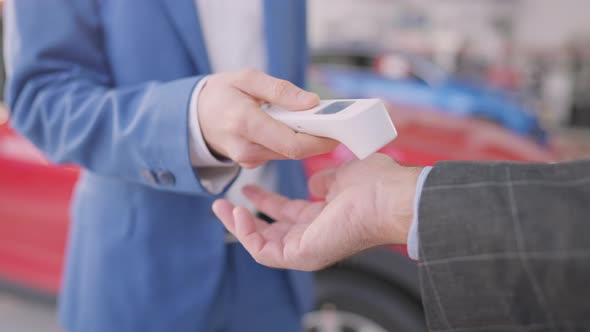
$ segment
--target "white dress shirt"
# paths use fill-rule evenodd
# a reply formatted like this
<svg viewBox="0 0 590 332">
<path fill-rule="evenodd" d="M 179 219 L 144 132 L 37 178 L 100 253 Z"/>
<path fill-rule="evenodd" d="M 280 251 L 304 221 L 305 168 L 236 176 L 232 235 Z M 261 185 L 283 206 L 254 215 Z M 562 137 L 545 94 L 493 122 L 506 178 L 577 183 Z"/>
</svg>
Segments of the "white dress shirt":
<svg viewBox="0 0 590 332">
<path fill-rule="evenodd" d="M 195 0 L 198 9 L 202 32 L 204 37 L 211 67 L 214 72 L 235 71 L 246 68 L 267 69 L 266 49 L 263 22 L 263 0 Z M 197 108 L 199 94 L 206 82 L 206 77 L 195 87 L 190 102 L 189 125 L 191 140 L 191 148 L 190 155 L 193 166 L 197 168 L 202 185 L 213 194 L 219 194 L 225 186 L 234 179 L 240 170 L 236 163 L 229 161 L 220 161 L 213 156 L 206 145 L 199 125 Z M 235 204 L 243 206 L 254 212 L 254 208 L 241 192 L 241 188 L 247 184 L 256 184 L 270 190 L 276 190 L 278 183 L 276 172 L 268 164 L 253 170 L 243 170 L 227 193 L 227 198 Z M 418 180 L 416 192 L 414 211 L 414 219 L 408 235 L 408 251 L 410 258 L 419 259 L 418 213 L 419 201 L 424 183 L 431 168 L 425 168 Z"/>
<path fill-rule="evenodd" d="M 213 72 L 221 72 L 236 71 L 246 68 L 266 69 L 266 50 L 263 21 L 263 0 L 196 0 L 202 32 L 208 53 L 209 61 Z M 191 161 L 198 171 L 202 185 L 213 194 L 219 194 L 225 186 L 234 179 L 240 170 L 236 163 L 229 161 L 221 161 L 213 156 L 206 145 L 199 126 L 197 107 L 199 94 L 206 82 L 206 77 L 196 86 L 191 99 L 189 115 L 189 123 L 191 138 Z M 271 190 L 276 189 L 277 184 L 276 171 L 269 164 L 252 170 L 242 170 L 238 177 L 227 193 L 227 198 L 235 204 L 254 209 L 250 202 L 245 199 L 241 192 L 241 188 L 247 184 L 256 184 Z"/>
</svg>

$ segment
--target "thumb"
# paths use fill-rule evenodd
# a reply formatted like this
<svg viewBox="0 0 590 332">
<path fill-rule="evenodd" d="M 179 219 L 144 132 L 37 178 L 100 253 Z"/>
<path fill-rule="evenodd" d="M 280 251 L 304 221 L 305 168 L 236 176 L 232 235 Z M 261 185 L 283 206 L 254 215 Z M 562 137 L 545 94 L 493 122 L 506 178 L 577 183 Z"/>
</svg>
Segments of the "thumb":
<svg viewBox="0 0 590 332">
<path fill-rule="evenodd" d="M 317 94 L 301 89 L 289 81 L 276 78 L 268 75 L 260 71 L 248 69 L 240 71 L 237 75 L 234 86 L 243 92 L 254 97 L 289 110 L 305 110 L 317 106 L 320 100 Z"/>
<path fill-rule="evenodd" d="M 319 198 L 325 198 L 329 193 L 333 185 L 336 181 L 336 173 L 337 173 L 335 169 L 331 169 L 327 170 L 321 171 L 312 176 L 309 181 L 309 190 L 312 196 Z"/>
</svg>

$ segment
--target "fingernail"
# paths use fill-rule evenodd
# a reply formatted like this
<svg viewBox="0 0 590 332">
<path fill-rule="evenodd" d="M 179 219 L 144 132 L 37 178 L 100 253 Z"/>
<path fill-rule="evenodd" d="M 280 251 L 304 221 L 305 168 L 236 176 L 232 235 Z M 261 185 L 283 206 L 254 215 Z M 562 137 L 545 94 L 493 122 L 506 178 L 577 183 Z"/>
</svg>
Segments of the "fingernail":
<svg viewBox="0 0 590 332">
<path fill-rule="evenodd" d="M 318 95 L 314 93 L 303 90 L 301 90 L 297 97 L 298 101 L 306 105 L 310 105 L 310 107 L 314 106 L 318 104 L 320 99 Z"/>
</svg>

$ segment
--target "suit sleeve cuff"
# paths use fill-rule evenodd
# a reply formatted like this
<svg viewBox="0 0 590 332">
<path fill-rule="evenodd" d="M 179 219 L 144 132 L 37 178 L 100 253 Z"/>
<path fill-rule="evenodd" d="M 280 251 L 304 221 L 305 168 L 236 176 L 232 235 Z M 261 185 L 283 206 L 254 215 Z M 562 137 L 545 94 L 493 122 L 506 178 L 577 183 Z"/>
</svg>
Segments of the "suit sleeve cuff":
<svg viewBox="0 0 590 332">
<path fill-rule="evenodd" d="M 420 200 L 424 184 L 428 175 L 433 167 L 425 167 L 422 171 L 418 178 L 416 185 L 416 190 L 414 200 L 414 217 L 408 234 L 407 245 L 408 256 L 415 260 L 419 260 L 419 243 L 418 228 L 419 218 L 418 213 Z"/>
</svg>

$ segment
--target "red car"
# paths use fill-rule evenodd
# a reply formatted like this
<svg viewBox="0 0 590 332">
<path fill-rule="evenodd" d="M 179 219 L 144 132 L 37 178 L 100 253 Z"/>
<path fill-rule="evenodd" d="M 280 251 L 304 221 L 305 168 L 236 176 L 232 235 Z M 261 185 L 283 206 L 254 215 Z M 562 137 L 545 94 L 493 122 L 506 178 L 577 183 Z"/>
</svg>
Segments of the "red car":
<svg viewBox="0 0 590 332">
<path fill-rule="evenodd" d="M 37 149 L 9 128 L 7 111 L 0 110 L 0 280 L 45 293 L 56 294 L 59 289 L 69 217 L 68 212 L 73 187 L 80 171 L 74 166 L 56 166 L 48 163 Z M 405 257 L 403 248 L 382 248 L 361 254 L 317 274 L 318 284 L 319 310 L 310 314 L 306 319 L 307 331 L 341 330 L 346 331 L 419 331 L 425 328 L 417 281 L 416 265 Z M 496 160 L 553 161 L 561 157 L 553 151 L 516 136 L 493 124 L 474 119 L 452 118 L 444 114 L 397 109 L 391 107 L 391 114 L 399 132 L 399 137 L 382 151 L 404 164 L 431 165 L 440 160 Z M 342 145 L 331 153 L 306 160 L 305 164 L 308 175 L 323 169 L 340 165 L 354 156 Z"/>
</svg>

